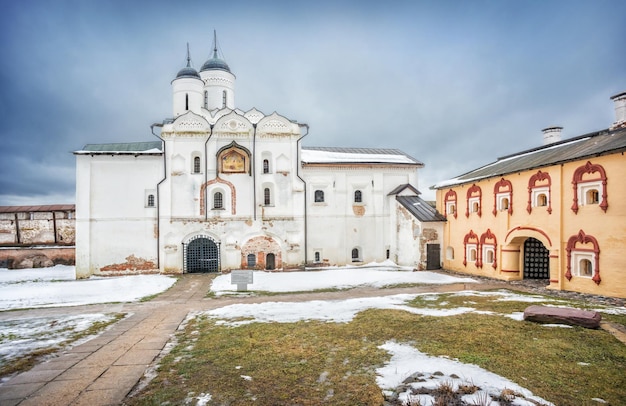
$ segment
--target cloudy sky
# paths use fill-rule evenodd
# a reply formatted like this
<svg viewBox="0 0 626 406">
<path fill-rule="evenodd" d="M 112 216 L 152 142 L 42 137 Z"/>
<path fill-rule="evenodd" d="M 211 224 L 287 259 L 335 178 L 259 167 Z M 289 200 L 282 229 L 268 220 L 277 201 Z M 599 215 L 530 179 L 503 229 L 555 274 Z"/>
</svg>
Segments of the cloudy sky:
<svg viewBox="0 0 626 406">
<path fill-rule="evenodd" d="M 170 82 L 185 64 L 186 42 L 190 44 L 193 65 L 199 69 L 211 53 L 214 28 L 223 56 L 237 77 L 236 103 L 243 111 L 254 107 L 268 114 L 274 111 L 311 127 L 303 143 L 307 146 L 331 146 L 399 148 L 425 163 L 418 187 L 427 198 L 433 198 L 432 183 L 454 177 L 503 155 L 541 145 L 543 127 L 562 125 L 564 139 L 609 127 L 615 119 L 612 96 L 626 89 L 626 2 L 619 0 L 507 1 L 269 1 L 156 1 L 22 0 L 3 3 L 0 18 L 0 119 L 0 205 L 74 203 L 74 152 L 88 143 L 151 141 L 150 124 L 172 116 Z"/>
</svg>

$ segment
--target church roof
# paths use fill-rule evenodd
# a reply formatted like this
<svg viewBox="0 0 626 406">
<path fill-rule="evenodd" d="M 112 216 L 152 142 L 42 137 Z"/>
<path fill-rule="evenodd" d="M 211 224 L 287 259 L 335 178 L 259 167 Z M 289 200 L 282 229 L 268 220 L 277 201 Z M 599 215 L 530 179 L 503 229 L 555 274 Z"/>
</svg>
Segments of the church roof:
<svg viewBox="0 0 626 406">
<path fill-rule="evenodd" d="M 227 63 L 223 60 L 217 57 L 217 52 L 214 52 L 214 53 L 213 57 L 206 61 L 203 65 L 201 69 L 201 73 L 202 71 L 215 70 L 222 70 L 231 73 L 230 69 Z"/>
<path fill-rule="evenodd" d="M 498 177 L 513 173 L 545 167 L 583 159 L 590 159 L 597 156 L 626 151 L 626 128 L 621 128 L 612 131 L 607 129 L 535 148 L 499 158 L 494 162 L 466 173 L 455 178 L 440 182 L 434 185 L 431 189 L 439 189 L 472 182 L 493 177 Z"/>
<path fill-rule="evenodd" d="M 432 206 L 418 196 L 396 196 L 396 200 L 412 214 L 417 219 L 422 222 L 433 222 L 446 221 L 446 218 L 442 215 Z"/>
<path fill-rule="evenodd" d="M 111 153 L 122 154 L 162 154 L 162 145 L 161 141 L 151 141 L 149 142 L 119 143 L 99 144 L 86 144 L 81 150 L 73 152 L 76 154 L 107 154 Z"/>
<path fill-rule="evenodd" d="M 201 79 L 200 75 L 198 73 L 191 65 L 191 59 L 189 49 L 189 44 L 187 44 L 187 63 L 185 67 L 180 70 L 177 74 L 176 79 L 183 78 L 194 78 Z"/>
<path fill-rule="evenodd" d="M 302 147 L 301 154 L 301 159 L 303 163 L 314 164 L 349 164 L 358 163 L 381 164 L 394 164 L 415 165 L 422 167 L 423 163 L 400 150 L 396 149 L 364 148 L 319 147 Z"/>
</svg>

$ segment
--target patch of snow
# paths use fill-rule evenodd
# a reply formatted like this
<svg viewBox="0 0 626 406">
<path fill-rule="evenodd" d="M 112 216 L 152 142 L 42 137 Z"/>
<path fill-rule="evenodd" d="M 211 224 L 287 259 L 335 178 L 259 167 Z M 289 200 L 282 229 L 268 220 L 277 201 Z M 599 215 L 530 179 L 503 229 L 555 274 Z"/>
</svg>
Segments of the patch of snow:
<svg viewBox="0 0 626 406">
<path fill-rule="evenodd" d="M 465 364 L 458 361 L 442 357 L 433 357 L 421 352 L 409 345 L 396 343 L 390 341 L 379 347 L 391 353 L 391 359 L 387 364 L 377 370 L 377 384 L 384 390 L 395 389 L 408 377 L 417 372 L 424 373 L 426 377 L 433 374 L 431 381 L 412 383 L 421 387 L 437 387 L 443 382 L 452 383 L 457 389 L 459 384 L 469 382 L 490 393 L 499 394 L 505 389 L 509 389 L 520 394 L 525 398 L 532 400 L 542 405 L 554 405 L 539 397 L 535 396 L 528 390 L 505 378 L 472 364 Z M 441 372 L 443 376 L 433 375 L 437 372 Z M 461 378 L 452 378 L 453 374 Z"/>
<path fill-rule="evenodd" d="M 68 340 L 75 334 L 87 330 L 96 322 L 106 322 L 113 319 L 115 315 L 96 313 L 67 316 L 6 319 L 0 320 L 0 366 L 10 361 L 24 356 L 40 349 L 52 348 Z"/>
<path fill-rule="evenodd" d="M 308 163 L 387 163 L 410 164 L 415 164 L 415 161 L 405 155 L 399 154 L 377 154 L 361 153 L 339 152 L 325 151 L 306 149 L 301 149 L 301 161 Z"/>
<path fill-rule="evenodd" d="M 175 278 L 162 275 L 138 275 L 100 278 L 96 277 L 82 280 L 75 280 L 75 266 L 68 266 L 58 265 L 50 268 L 44 268 L 17 270 L 0 270 L 0 310 L 28 308 L 74 306 L 99 303 L 126 302 L 137 301 L 144 297 L 159 293 L 169 288 L 176 282 Z"/>
<path fill-rule="evenodd" d="M 250 376 L 244 375 L 240 375 L 240 377 L 247 381 L 252 381 L 252 377 Z"/>
<path fill-rule="evenodd" d="M 379 266 L 372 268 L 365 267 L 357 268 L 341 268 L 329 270 L 296 272 L 274 272 L 254 271 L 253 276 L 254 283 L 248 285 L 248 290 L 253 291 L 284 292 L 309 291 L 323 289 L 346 289 L 365 286 L 380 287 L 402 284 L 443 284 L 466 283 L 477 283 L 472 278 L 461 278 L 425 271 L 414 272 L 410 271 L 401 271 L 396 268 Z M 236 292 L 236 285 L 231 285 L 231 277 L 228 273 L 215 278 L 211 286 L 211 291 L 220 294 Z"/>
<path fill-rule="evenodd" d="M 402 294 L 393 296 L 357 298 L 342 300 L 321 300 L 301 302 L 270 302 L 254 304 L 235 304 L 201 313 L 212 318 L 219 319 L 218 325 L 238 326 L 255 322 L 268 322 L 291 323 L 306 320 L 316 320 L 328 322 L 343 323 L 350 322 L 360 312 L 370 309 L 386 309 L 401 310 L 420 315 L 439 317 L 457 315 L 472 312 L 473 308 L 432 309 L 418 308 L 405 305 L 405 303 L 415 298 L 417 294 Z"/>
</svg>

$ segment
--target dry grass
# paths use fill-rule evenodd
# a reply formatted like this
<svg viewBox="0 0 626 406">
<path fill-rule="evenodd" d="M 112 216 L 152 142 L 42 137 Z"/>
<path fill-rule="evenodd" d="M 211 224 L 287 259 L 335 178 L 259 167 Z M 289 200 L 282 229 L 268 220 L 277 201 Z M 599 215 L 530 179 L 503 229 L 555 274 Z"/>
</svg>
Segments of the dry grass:
<svg viewBox="0 0 626 406">
<path fill-rule="evenodd" d="M 375 380 L 375 369 L 388 361 L 389 355 L 377 347 L 389 340 L 412 343 L 419 350 L 434 356 L 445 355 L 467 363 L 473 363 L 515 382 L 557 405 L 589 405 L 592 398 L 601 398 L 612 404 L 621 404 L 626 397 L 626 347 L 604 331 L 579 328 L 550 328 L 497 315 L 466 314 L 448 317 L 421 316 L 394 310 L 369 310 L 359 314 L 352 322 L 343 324 L 312 321 L 286 324 L 278 323 L 255 323 L 238 327 L 217 326 L 213 320 L 201 318 L 192 321 L 179 336 L 179 344 L 162 360 L 157 377 L 138 395 L 127 402 L 132 405 L 192 404 L 193 397 L 208 392 L 213 397 L 208 405 L 382 405 L 383 399 Z M 498 302 L 494 298 L 441 295 L 436 299 L 412 304 L 420 306 L 441 307 L 437 304 L 472 300 L 476 308 L 501 313 L 522 311 L 529 304 L 522 302 Z"/>
</svg>

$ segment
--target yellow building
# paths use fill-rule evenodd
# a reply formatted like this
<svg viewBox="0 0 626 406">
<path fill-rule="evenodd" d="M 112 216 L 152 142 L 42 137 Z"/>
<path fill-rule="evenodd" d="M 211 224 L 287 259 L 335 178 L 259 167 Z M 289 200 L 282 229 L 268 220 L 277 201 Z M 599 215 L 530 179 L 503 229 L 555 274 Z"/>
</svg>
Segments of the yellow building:
<svg viewBox="0 0 626 406">
<path fill-rule="evenodd" d="M 438 183 L 433 188 L 437 190 L 437 209 L 446 216 L 443 247 L 444 268 L 469 274 L 480 275 L 506 280 L 533 279 L 545 279 L 548 288 L 626 298 L 626 155 L 626 91 L 610 98 L 615 102 L 616 121 L 610 128 L 560 141 L 561 126 L 544 129 L 544 146 L 500 158 L 495 162 L 452 179 Z"/>
</svg>

